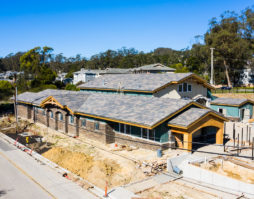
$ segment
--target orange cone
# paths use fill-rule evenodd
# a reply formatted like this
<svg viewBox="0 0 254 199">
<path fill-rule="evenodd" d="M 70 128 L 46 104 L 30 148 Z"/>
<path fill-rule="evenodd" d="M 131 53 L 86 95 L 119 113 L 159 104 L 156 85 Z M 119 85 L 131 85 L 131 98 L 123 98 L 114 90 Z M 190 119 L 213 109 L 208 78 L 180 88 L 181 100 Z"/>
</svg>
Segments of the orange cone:
<svg viewBox="0 0 254 199">
<path fill-rule="evenodd" d="M 106 181 L 105 191 L 105 195 L 103 196 L 108 197 L 107 190 L 108 182 Z"/>
</svg>

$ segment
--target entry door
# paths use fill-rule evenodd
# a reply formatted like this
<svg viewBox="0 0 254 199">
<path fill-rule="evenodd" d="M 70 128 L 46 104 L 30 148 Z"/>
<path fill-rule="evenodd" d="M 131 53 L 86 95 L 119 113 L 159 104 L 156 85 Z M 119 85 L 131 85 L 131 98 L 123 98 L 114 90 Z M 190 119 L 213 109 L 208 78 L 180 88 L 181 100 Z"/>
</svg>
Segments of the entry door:
<svg viewBox="0 0 254 199">
<path fill-rule="evenodd" d="M 242 120 L 246 119 L 250 119 L 250 110 L 248 109 L 240 109 L 240 119 Z"/>
</svg>

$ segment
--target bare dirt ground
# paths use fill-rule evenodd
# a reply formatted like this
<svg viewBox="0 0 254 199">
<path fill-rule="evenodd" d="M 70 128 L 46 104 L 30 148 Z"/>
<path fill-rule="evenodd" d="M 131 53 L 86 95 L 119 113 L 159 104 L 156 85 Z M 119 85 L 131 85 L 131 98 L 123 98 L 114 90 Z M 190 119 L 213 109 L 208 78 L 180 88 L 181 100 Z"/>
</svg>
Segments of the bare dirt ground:
<svg viewBox="0 0 254 199">
<path fill-rule="evenodd" d="M 195 164 L 195 166 L 198 166 L 205 169 L 215 172 L 219 174 L 233 178 L 247 183 L 254 184 L 254 163 L 245 159 L 246 160 L 243 160 L 235 158 L 229 158 L 226 160 L 222 158 L 213 158 L 215 159 L 206 163 L 204 162 L 200 164 Z M 240 165 L 236 164 L 239 162 L 241 164 L 245 165 L 245 163 L 247 167 Z"/>
<path fill-rule="evenodd" d="M 88 139 L 83 134 L 78 138 L 74 138 L 60 132 L 51 129 L 41 124 L 32 124 L 26 120 L 19 120 L 19 131 L 31 133 L 35 137 L 43 138 L 41 143 L 29 141 L 29 147 L 66 169 L 103 189 L 107 180 L 110 189 L 114 187 L 124 185 L 147 178 L 147 176 L 144 172 L 144 169 L 152 170 L 148 167 L 144 167 L 143 165 L 150 165 L 161 162 L 164 163 L 168 157 L 172 157 L 185 152 L 178 150 L 168 150 L 163 152 L 163 157 L 158 159 L 156 151 L 146 150 L 128 146 L 123 147 L 119 146 L 117 147 L 113 144 L 107 145 Z M 214 194 L 202 191 L 176 181 L 154 187 L 141 193 L 140 197 L 151 198 L 156 198 L 165 199 L 170 198 L 174 199 L 193 198 L 197 199 L 206 198 L 210 199 L 217 198 Z M 11 118 L 4 117 L 6 118 L 0 118 L 0 131 L 15 139 L 17 138 L 15 127 L 14 118 L 10 117 Z M 25 145 L 26 140 L 18 140 Z"/>
<path fill-rule="evenodd" d="M 218 198 L 217 196 L 211 193 L 203 192 L 205 191 L 195 189 L 192 187 L 187 186 L 182 183 L 175 181 L 176 182 L 172 182 L 161 185 L 159 185 L 153 188 L 143 192 L 139 195 L 142 197 L 147 198 L 169 199 L 213 199 Z"/>
<path fill-rule="evenodd" d="M 254 93 L 225 93 L 215 94 L 216 93 L 212 94 L 217 97 L 232 98 L 246 98 L 254 101 Z"/>
<path fill-rule="evenodd" d="M 88 139 L 83 135 L 76 139 L 65 134 L 51 129 L 41 124 L 32 124 L 25 120 L 19 120 L 19 132 L 26 132 L 33 135 L 29 141 L 28 147 L 29 147 L 41 154 L 45 157 L 58 164 L 62 167 L 87 180 L 100 188 L 105 188 L 106 180 L 110 188 L 123 185 L 144 179 L 151 174 L 151 165 L 161 163 L 163 167 L 159 166 L 160 171 L 163 171 L 166 167 L 165 165 L 167 157 L 175 155 L 180 152 L 167 150 L 162 158 L 158 158 L 156 151 L 146 150 L 128 146 L 122 146 L 118 145 L 117 147 L 113 144 L 107 145 Z M 17 138 L 15 127 L 15 119 L 11 117 L 0 120 L 0 131 L 15 139 Z M 33 142 L 32 137 L 38 137 L 42 138 L 42 143 Z M 19 138 L 19 142 L 26 145 L 26 139 Z"/>
</svg>

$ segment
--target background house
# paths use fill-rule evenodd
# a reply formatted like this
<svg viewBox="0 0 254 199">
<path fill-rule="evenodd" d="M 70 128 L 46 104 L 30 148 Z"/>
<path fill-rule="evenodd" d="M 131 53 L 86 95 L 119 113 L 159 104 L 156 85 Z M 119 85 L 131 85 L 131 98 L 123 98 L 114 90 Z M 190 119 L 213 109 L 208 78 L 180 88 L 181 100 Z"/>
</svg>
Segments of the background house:
<svg viewBox="0 0 254 199">
<path fill-rule="evenodd" d="M 196 75 L 192 73 L 170 73 L 150 74 L 143 73 L 139 74 L 129 74 L 109 75 L 105 75 L 98 78 L 92 81 L 83 84 L 79 86 L 81 91 L 97 92 L 110 93 L 119 93 L 127 95 L 146 96 L 152 96 L 161 98 L 186 99 L 193 99 L 197 101 L 202 104 L 206 104 L 208 102 L 211 95 L 210 90 L 214 88 L 204 80 Z"/>
<path fill-rule="evenodd" d="M 73 84 L 77 84 L 79 82 L 87 82 L 93 80 L 98 77 L 102 75 L 117 74 L 122 74 L 141 73 L 164 73 L 173 72 L 176 70 L 175 69 L 165 66 L 161 64 L 157 63 L 158 64 L 153 64 L 141 66 L 141 67 L 125 69 L 119 68 L 107 68 L 104 70 L 86 70 L 83 68 L 79 71 L 73 73 Z"/>
<path fill-rule="evenodd" d="M 168 67 L 162 64 L 158 63 L 154 64 L 152 64 L 141 66 L 142 67 L 133 68 L 130 70 L 134 73 L 160 73 L 175 72 L 176 69 Z"/>
<path fill-rule="evenodd" d="M 211 102 L 211 109 L 212 109 L 221 113 L 225 116 L 233 120 L 241 121 L 244 120 L 248 121 L 249 119 L 253 117 L 253 110 L 254 102 L 250 100 L 246 99 L 242 99 L 226 98 L 218 98 L 212 101 Z"/>
</svg>

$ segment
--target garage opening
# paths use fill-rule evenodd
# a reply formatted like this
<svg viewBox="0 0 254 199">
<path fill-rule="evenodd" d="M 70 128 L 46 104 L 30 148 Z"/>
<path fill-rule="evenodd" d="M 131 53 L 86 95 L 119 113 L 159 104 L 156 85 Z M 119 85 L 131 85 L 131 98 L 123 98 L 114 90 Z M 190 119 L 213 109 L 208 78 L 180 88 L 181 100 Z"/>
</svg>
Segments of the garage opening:
<svg viewBox="0 0 254 199">
<path fill-rule="evenodd" d="M 204 127 L 198 130 L 192 134 L 192 146 L 193 150 L 197 150 L 197 149 L 207 145 L 214 144 L 216 143 L 216 134 L 219 129 L 219 128 L 212 126 L 207 126 L 209 127 Z"/>
</svg>

